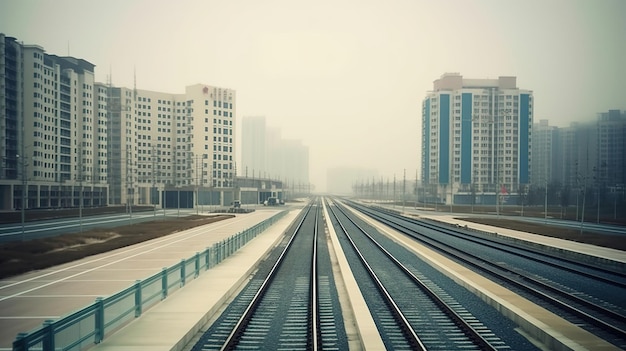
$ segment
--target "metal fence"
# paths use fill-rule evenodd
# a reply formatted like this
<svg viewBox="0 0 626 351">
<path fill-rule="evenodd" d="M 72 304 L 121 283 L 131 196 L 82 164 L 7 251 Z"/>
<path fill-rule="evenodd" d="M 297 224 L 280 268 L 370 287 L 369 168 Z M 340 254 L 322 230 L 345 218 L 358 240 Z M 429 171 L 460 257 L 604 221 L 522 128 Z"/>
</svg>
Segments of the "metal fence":
<svg viewBox="0 0 626 351">
<path fill-rule="evenodd" d="M 188 282 L 196 278 L 204 271 L 217 265 L 285 215 L 288 211 L 283 211 L 258 224 L 217 243 L 194 255 L 143 280 L 139 280 L 133 285 L 124 290 L 105 298 L 97 298 L 93 304 L 57 320 L 46 320 L 41 327 L 30 332 L 18 334 L 13 344 L 13 351 L 40 350 L 82 350 L 100 342 L 115 331 L 135 318 L 139 317 L 144 311 L 155 305 L 173 292 L 181 288 Z"/>
</svg>

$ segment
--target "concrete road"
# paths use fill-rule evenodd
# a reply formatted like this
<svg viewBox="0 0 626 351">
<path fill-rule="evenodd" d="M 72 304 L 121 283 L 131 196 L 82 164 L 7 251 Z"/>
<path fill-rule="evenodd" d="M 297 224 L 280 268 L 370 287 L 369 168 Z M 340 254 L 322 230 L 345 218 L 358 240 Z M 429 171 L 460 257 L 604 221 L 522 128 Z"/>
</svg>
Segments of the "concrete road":
<svg viewBox="0 0 626 351">
<path fill-rule="evenodd" d="M 91 304 L 98 297 L 106 297 L 130 286 L 140 279 L 144 279 L 150 276 L 195 254 L 232 235 L 251 227 L 286 208 L 262 208 L 252 213 L 236 215 L 236 217 L 177 233 L 164 237 L 44 270 L 29 273 L 0 281 L 0 350 L 10 350 L 13 341 L 18 333 L 29 331 L 40 326 L 46 319 L 56 319 Z"/>
<path fill-rule="evenodd" d="M 76 217 L 58 219 L 27 222 L 23 226 L 19 223 L 4 224 L 0 226 L 0 242 L 6 242 L 24 240 L 30 240 L 38 238 L 47 237 L 83 231 L 95 228 L 108 228 L 168 217 L 187 216 L 192 214 L 196 214 L 196 210 L 188 209 L 181 209 L 180 211 L 173 209 L 168 209 L 165 213 L 161 210 L 144 212 L 137 212 L 132 214 L 113 214 L 90 216 L 80 218 Z"/>
</svg>

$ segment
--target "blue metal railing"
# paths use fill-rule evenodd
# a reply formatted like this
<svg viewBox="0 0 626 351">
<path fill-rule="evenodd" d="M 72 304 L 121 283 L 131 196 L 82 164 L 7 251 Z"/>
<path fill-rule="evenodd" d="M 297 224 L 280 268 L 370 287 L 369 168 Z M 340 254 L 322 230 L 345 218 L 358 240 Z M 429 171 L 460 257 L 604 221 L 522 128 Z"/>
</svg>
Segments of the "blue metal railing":
<svg viewBox="0 0 626 351">
<path fill-rule="evenodd" d="M 285 215 L 288 211 L 283 211 L 258 224 L 219 242 L 172 266 L 164 268 L 159 272 L 143 280 L 138 280 L 131 286 L 106 298 L 97 298 L 93 304 L 57 320 L 46 320 L 41 327 L 27 333 L 19 333 L 13 343 L 13 351 L 41 350 L 45 351 L 62 350 L 82 350 L 100 342 L 105 338 L 135 318 L 139 317 L 143 312 L 169 296 L 173 292 L 183 287 L 188 282 L 199 276 L 202 272 L 217 265 Z"/>
</svg>

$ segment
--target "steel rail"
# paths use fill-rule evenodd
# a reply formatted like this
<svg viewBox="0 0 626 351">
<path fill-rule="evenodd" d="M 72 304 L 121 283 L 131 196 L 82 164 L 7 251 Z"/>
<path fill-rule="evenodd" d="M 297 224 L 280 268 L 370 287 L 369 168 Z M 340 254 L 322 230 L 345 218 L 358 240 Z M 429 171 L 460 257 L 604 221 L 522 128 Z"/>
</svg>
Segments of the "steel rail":
<svg viewBox="0 0 626 351">
<path fill-rule="evenodd" d="M 498 242 L 497 244 L 493 244 L 491 240 L 483 238 L 478 238 L 474 235 L 465 233 L 461 236 L 459 232 L 445 226 L 432 223 L 422 220 L 418 220 L 393 213 L 380 208 L 360 205 L 352 202 L 354 208 L 366 208 L 370 211 L 377 211 L 398 219 L 439 232 L 450 235 L 485 246 L 527 259 L 561 269 L 593 279 L 622 288 L 626 288 L 626 274 L 620 272 L 604 269 L 600 267 L 577 260 L 561 257 L 548 253 L 540 253 L 534 250 L 502 242 Z M 596 275 L 585 271 L 554 262 L 547 261 L 540 258 L 521 253 L 522 252 L 536 254 L 541 255 L 587 269 L 613 275 L 622 279 L 621 281 Z M 513 249 L 521 252 L 512 251 Z M 361 212 L 366 212 L 362 209 Z"/>
<path fill-rule="evenodd" d="M 383 223 L 399 231 L 404 234 L 408 235 L 434 249 L 450 256 L 481 271 L 488 273 L 549 303 L 575 315 L 591 324 L 609 331 L 618 337 L 626 339 L 626 330 L 612 324 L 611 322 L 603 320 L 557 298 L 530 286 L 524 283 L 533 283 L 562 297 L 570 299 L 574 302 L 621 322 L 626 322 L 626 317 L 614 311 L 603 307 L 564 291 L 546 284 L 522 273 L 496 265 L 489 261 L 466 253 L 436 239 L 426 237 L 418 232 L 401 224 L 389 220 L 379 216 L 374 213 L 369 213 L 370 216 Z M 512 274 L 521 278 L 524 282 L 518 281 L 510 277 L 506 273 Z"/>
<path fill-rule="evenodd" d="M 235 348 L 238 342 L 239 337 L 242 335 L 246 327 L 260 303 L 270 284 L 276 276 L 278 269 L 282 264 L 287 253 L 290 249 L 294 240 L 313 205 L 309 205 L 306 212 L 302 217 L 290 238 L 287 244 L 272 267 L 269 273 L 235 325 L 233 329 L 222 346 L 221 350 L 231 350 Z"/>
<path fill-rule="evenodd" d="M 469 339 L 482 349 L 495 351 L 498 350 L 485 339 L 464 319 L 420 279 L 414 274 L 377 241 L 363 228 L 348 216 L 341 207 L 337 207 L 355 227 L 356 227 L 379 249 L 406 275 L 449 317 Z M 341 224 L 342 229 L 345 228 Z"/>
<path fill-rule="evenodd" d="M 366 270 L 389 307 L 392 314 L 398 323 L 400 328 L 407 339 L 408 342 L 414 350 L 426 351 L 427 349 L 418 336 L 401 310 L 382 283 L 352 239 L 347 230 L 341 222 L 332 208 L 332 206 L 328 207 L 333 214 L 342 230 L 351 244 L 355 252 Z"/>
<path fill-rule="evenodd" d="M 312 350 L 317 351 L 321 342 L 321 336 L 318 331 L 319 329 L 319 313 L 318 296 L 317 273 L 318 258 L 317 251 L 318 229 L 319 214 L 320 210 L 318 205 L 316 209 L 313 242 L 313 251 L 312 255 L 310 285 L 311 317 L 309 321 L 311 325 L 311 333 L 310 337 L 312 344 Z"/>
<path fill-rule="evenodd" d="M 318 259 L 317 248 L 319 216 L 319 208 L 316 201 L 311 203 L 307 209 L 306 213 L 303 215 L 289 241 L 272 267 L 268 275 L 261 285 L 235 326 L 229 335 L 221 349 L 226 350 L 234 349 L 252 317 L 276 275 L 279 267 L 283 264 L 284 259 L 291 248 L 296 236 L 300 231 L 304 223 L 315 204 L 315 217 L 314 234 L 312 240 L 313 247 L 311 259 L 310 291 L 309 330 L 309 349 L 316 351 L 320 349 L 321 341 L 318 296 L 317 271 L 317 263 Z"/>
</svg>

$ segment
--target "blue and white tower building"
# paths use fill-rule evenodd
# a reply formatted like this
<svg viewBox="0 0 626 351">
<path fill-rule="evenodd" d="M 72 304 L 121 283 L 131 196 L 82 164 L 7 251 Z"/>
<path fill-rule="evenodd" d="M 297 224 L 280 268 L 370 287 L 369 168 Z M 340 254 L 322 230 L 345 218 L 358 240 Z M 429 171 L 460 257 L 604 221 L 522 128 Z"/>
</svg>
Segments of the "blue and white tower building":
<svg viewBox="0 0 626 351">
<path fill-rule="evenodd" d="M 428 92 L 422 104 L 422 179 L 427 188 L 428 198 L 446 203 L 465 204 L 491 204 L 512 202 L 510 195 L 516 195 L 530 183 L 531 143 L 533 116 L 533 91 L 520 89 L 516 86 L 516 77 L 502 76 L 496 79 L 466 79 L 458 73 L 446 73 L 434 82 L 434 89 Z"/>
</svg>

